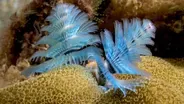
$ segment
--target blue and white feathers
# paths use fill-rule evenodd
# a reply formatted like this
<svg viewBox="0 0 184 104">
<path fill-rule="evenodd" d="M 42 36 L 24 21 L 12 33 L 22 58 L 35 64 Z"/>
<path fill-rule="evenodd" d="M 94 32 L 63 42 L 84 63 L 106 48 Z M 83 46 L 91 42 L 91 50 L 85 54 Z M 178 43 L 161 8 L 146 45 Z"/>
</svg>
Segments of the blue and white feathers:
<svg viewBox="0 0 184 104">
<path fill-rule="evenodd" d="M 101 38 L 107 61 L 112 67 L 114 69 L 110 69 L 108 70 L 113 70 L 118 74 L 127 74 L 140 75 L 144 78 L 149 78 L 150 74 L 144 71 L 137 68 L 134 64 L 135 63 L 139 61 L 140 61 L 140 55 L 151 55 L 151 54 L 150 50 L 145 46 L 148 45 L 153 45 L 154 43 L 151 38 L 152 38 L 156 37 L 154 33 L 156 29 L 155 28 L 151 21 L 144 19 L 143 22 L 140 19 L 136 18 L 129 22 L 125 18 L 123 24 L 123 28 L 121 23 L 117 21 L 115 21 L 115 43 L 113 40 L 112 35 L 108 30 L 104 30 L 104 32 L 101 32 Z M 104 75 L 110 85 L 107 85 L 107 88 L 114 88 L 115 90 L 119 88 L 126 96 L 126 90 L 128 89 L 132 91 L 136 91 L 136 87 L 141 86 L 143 81 L 144 82 L 142 78 L 133 80 L 119 80 L 114 77 L 111 73 L 101 66 L 102 73 L 106 73 Z"/>
<path fill-rule="evenodd" d="M 35 44 L 37 45 L 44 44 L 48 44 L 49 46 L 48 50 L 46 51 L 37 51 L 31 58 L 31 60 L 35 60 L 39 58 L 52 58 L 52 59 L 41 64 L 36 66 L 33 66 L 22 72 L 23 75 L 28 76 L 35 73 L 36 72 L 42 72 L 40 73 L 46 72 L 65 63 L 70 63 L 73 61 L 71 60 L 80 61 L 81 59 L 85 60 L 83 61 L 88 60 L 88 57 L 85 57 L 84 53 L 90 52 L 89 49 L 83 50 L 78 53 L 77 52 L 68 54 L 66 55 L 69 51 L 78 50 L 88 45 L 95 45 L 100 42 L 100 39 L 98 35 L 92 34 L 93 32 L 97 31 L 98 28 L 95 22 L 90 21 L 87 14 L 82 12 L 79 8 L 73 5 L 67 4 L 60 4 L 55 7 L 51 13 L 52 14 L 45 19 L 50 22 L 50 26 L 46 26 L 41 29 L 42 31 L 46 31 L 50 34 L 48 35 L 43 37 Z M 95 48 L 94 51 L 96 50 Z M 97 51 L 96 54 L 98 53 Z"/>
<path fill-rule="evenodd" d="M 154 43 L 151 38 L 155 37 L 154 33 L 156 29 L 153 24 L 149 20 L 145 19 L 142 21 L 137 18 L 131 20 L 131 23 L 126 19 L 123 20 L 123 25 L 119 22 L 115 20 L 115 43 L 113 40 L 112 35 L 109 31 L 105 29 L 104 32 L 101 32 L 100 35 L 94 34 L 98 29 L 98 28 L 95 22 L 89 20 L 88 15 L 82 12 L 76 6 L 69 4 L 58 4 L 52 11 L 50 16 L 45 19 L 50 22 L 50 25 L 44 27 L 41 31 L 46 31 L 50 34 L 43 37 L 35 44 L 37 45 L 44 44 L 48 44 L 49 46 L 48 50 L 44 51 L 39 51 L 34 54 L 31 58 L 32 61 L 38 58 L 51 58 L 51 59 L 38 65 L 32 66 L 21 73 L 28 77 L 28 76 L 35 73 L 35 72 L 44 73 L 50 70 L 59 66 L 71 64 L 80 64 L 85 61 L 89 60 L 93 60 L 97 62 L 99 69 L 101 73 L 98 75 L 103 75 L 107 81 L 107 83 L 104 87 L 104 89 L 110 89 L 114 88 L 115 90 L 120 89 L 125 96 L 127 90 L 136 91 L 136 87 L 142 86 L 143 81 L 144 77 L 149 77 L 148 73 L 139 69 L 135 65 L 135 63 L 140 61 L 140 55 L 151 55 L 150 50 L 145 45 L 153 45 Z M 144 76 L 139 79 L 127 80 L 120 80 L 114 77 L 110 70 L 114 70 L 115 73 L 120 74 L 128 74 L 139 75 Z M 102 43 L 103 49 L 96 47 L 96 43 Z M 108 67 L 107 68 L 108 64 L 112 66 L 112 68 Z M 105 56 L 102 55 L 103 51 L 105 52 Z M 103 57 L 105 57 L 105 61 Z"/>
<path fill-rule="evenodd" d="M 145 73 L 135 68 L 133 64 L 139 61 L 140 61 L 140 55 L 151 55 L 151 54 L 150 50 L 145 46 L 148 45 L 153 45 L 154 43 L 151 38 L 153 38 L 155 37 L 154 32 L 155 32 L 155 28 L 151 21 L 150 21 L 146 19 L 145 18 L 141 24 L 141 20 L 137 18 L 133 19 L 132 18 L 132 22 L 128 22 L 128 20 L 124 20 L 123 24 L 124 26 L 124 28 L 123 28 L 121 23 L 117 21 L 115 21 L 115 42 L 113 42 L 112 34 L 107 30 L 104 30 L 104 32 L 101 32 L 101 36 L 103 47 L 104 47 L 105 55 L 107 59 L 114 69 L 116 73 L 123 74 L 134 74 L 145 75 Z"/>
</svg>

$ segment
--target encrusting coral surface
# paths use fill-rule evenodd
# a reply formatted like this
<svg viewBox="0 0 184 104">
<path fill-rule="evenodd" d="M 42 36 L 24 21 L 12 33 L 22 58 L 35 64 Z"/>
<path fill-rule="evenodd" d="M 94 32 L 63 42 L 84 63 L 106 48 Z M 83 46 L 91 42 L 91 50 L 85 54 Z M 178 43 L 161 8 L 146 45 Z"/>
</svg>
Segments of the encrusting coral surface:
<svg viewBox="0 0 184 104">
<path fill-rule="evenodd" d="M 93 78 L 92 75 L 86 72 L 83 67 L 79 66 L 68 66 L 61 68 L 64 70 L 59 70 L 42 75 L 37 78 L 33 78 L 27 81 L 15 84 L 15 85 L 2 89 L 1 88 L 0 94 L 1 98 L 0 99 L 0 103 L 3 104 L 11 103 L 16 104 L 30 103 L 31 104 L 57 104 L 55 103 L 64 104 L 80 104 L 78 103 L 86 104 L 90 104 L 100 96 L 101 92 L 97 86 L 97 84 Z"/>
<path fill-rule="evenodd" d="M 114 93 L 111 91 L 105 94 L 99 89 L 96 82 L 89 72 L 85 71 L 86 69 L 80 66 L 71 66 L 63 68 L 63 70 L 52 71 L 34 78 L 29 79 L 29 80 L 12 85 L 5 88 L 0 89 L 0 101 L 2 104 L 13 103 L 17 103 L 22 104 L 20 103 L 40 104 L 57 103 L 61 104 L 66 103 L 71 103 L 94 104 L 105 104 L 114 103 L 121 104 L 119 103 L 128 104 L 126 103 L 133 104 L 137 103 L 142 104 L 182 104 L 184 101 L 183 96 L 184 98 L 184 88 L 181 86 L 184 86 L 184 69 L 181 65 L 184 60 L 182 59 L 163 59 L 155 57 L 145 57 L 141 57 L 143 62 L 138 65 L 138 67 L 145 70 L 153 74 L 150 80 L 144 87 L 136 89 L 139 91 L 136 93 L 132 92 L 128 92 L 126 97 L 123 97 L 121 92 Z M 123 79 L 129 79 L 137 76 L 121 75 L 114 75 L 117 77 Z M 173 65 L 173 62 L 177 63 Z"/>
<path fill-rule="evenodd" d="M 167 60 L 159 58 L 155 57 L 142 57 L 142 63 L 141 63 L 138 65 L 140 68 L 145 70 L 151 73 L 152 75 L 151 79 L 150 80 L 145 87 L 141 88 L 138 88 L 137 94 L 130 92 L 128 93 L 126 98 L 123 97 L 118 94 L 116 95 L 112 94 L 112 92 L 103 96 L 99 103 L 100 104 L 109 102 L 110 103 L 125 104 L 129 103 L 134 104 L 183 104 L 184 100 L 182 99 L 184 96 L 184 92 L 183 94 L 184 88 L 182 87 L 184 84 L 184 72 L 183 68 L 180 67 L 180 70 L 176 65 L 181 63 L 184 62 L 184 60 L 182 59 L 174 59 L 176 60 L 181 60 L 179 61 L 174 61 L 177 63 L 173 66 L 168 60 L 173 61 L 175 60 L 173 59 L 167 59 Z M 115 75 L 119 78 L 131 78 L 131 76 L 125 76 Z"/>
</svg>

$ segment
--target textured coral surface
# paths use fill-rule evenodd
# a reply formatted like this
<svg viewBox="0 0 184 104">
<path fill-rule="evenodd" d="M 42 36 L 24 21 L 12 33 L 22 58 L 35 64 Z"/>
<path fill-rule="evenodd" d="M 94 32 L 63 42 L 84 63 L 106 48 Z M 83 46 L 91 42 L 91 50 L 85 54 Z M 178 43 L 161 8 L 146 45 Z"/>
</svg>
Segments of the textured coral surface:
<svg viewBox="0 0 184 104">
<path fill-rule="evenodd" d="M 100 95 L 101 93 L 96 83 L 92 77 L 92 75 L 86 72 L 83 67 L 79 66 L 67 66 L 69 67 L 64 67 L 62 71 L 49 72 L 48 74 L 43 75 L 36 78 L 32 78 L 28 81 L 22 82 L 24 83 L 19 83 L 9 87 L 0 90 L 0 103 L 2 104 L 6 104 L 11 102 L 13 104 L 21 104 L 25 103 L 34 104 L 42 104 L 40 103 L 47 104 L 54 104 L 58 103 L 63 104 L 78 104 L 80 103 L 85 104 L 89 104 L 96 100 Z"/>
<path fill-rule="evenodd" d="M 143 69 L 153 74 L 150 80 L 143 88 L 137 88 L 137 93 L 129 92 L 126 97 L 123 97 L 122 93 L 118 92 L 114 95 L 112 90 L 109 93 L 103 94 L 97 85 L 94 79 L 89 72 L 85 71 L 83 67 L 77 66 L 64 67 L 62 71 L 56 71 L 50 72 L 23 82 L 4 88 L 0 90 L 0 101 L 2 104 L 6 104 L 11 102 L 19 104 L 24 103 L 29 103 L 33 104 L 40 103 L 46 104 L 51 103 L 57 103 L 64 104 L 62 103 L 72 104 L 76 103 L 85 104 L 96 104 L 94 103 L 101 104 L 122 104 L 120 103 L 127 104 L 127 103 L 136 104 L 183 104 L 184 100 L 184 88 L 181 86 L 184 86 L 184 64 L 183 66 L 184 59 L 163 59 L 155 57 L 142 57 L 142 63 L 138 65 L 141 69 Z M 119 78 L 125 79 L 129 79 L 137 76 L 115 75 Z"/>
<path fill-rule="evenodd" d="M 183 89 L 184 83 L 184 66 L 177 66 L 177 64 L 180 65 L 184 60 L 182 59 L 167 59 L 165 60 L 160 58 L 152 57 L 142 57 L 142 61 L 144 62 L 138 65 L 141 69 L 147 70 L 148 72 L 152 73 L 152 77 L 148 83 L 142 88 L 138 88 L 137 91 L 138 91 L 137 94 L 130 92 L 128 93 L 126 98 L 122 97 L 120 94 L 114 95 L 112 92 L 106 95 L 100 100 L 99 104 L 104 103 L 108 103 L 106 102 L 121 104 L 127 103 L 140 104 L 183 104 L 184 100 L 183 101 L 184 93 L 184 87 Z M 124 76 L 118 75 L 116 76 L 120 78 L 125 78 Z M 169 62 L 175 62 L 174 65 L 173 65 Z"/>
</svg>

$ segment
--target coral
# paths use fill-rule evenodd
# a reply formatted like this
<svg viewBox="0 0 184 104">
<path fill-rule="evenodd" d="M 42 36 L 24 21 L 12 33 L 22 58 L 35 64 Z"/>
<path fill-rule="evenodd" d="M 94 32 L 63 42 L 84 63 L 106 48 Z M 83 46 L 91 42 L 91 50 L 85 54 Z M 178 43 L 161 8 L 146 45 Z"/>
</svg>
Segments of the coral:
<svg viewBox="0 0 184 104">
<path fill-rule="evenodd" d="M 184 19 L 183 21 L 181 20 L 177 21 L 176 21 L 172 24 L 174 25 L 170 27 L 177 33 L 179 33 L 183 31 L 184 24 L 183 26 L 184 22 Z"/>
<path fill-rule="evenodd" d="M 88 14 L 90 18 L 94 17 L 98 15 L 97 12 L 97 10 L 101 7 L 99 7 L 103 0 L 58 0 L 58 3 L 71 3 L 76 5 L 79 6 L 80 9 L 87 13 L 88 13 Z"/>
<path fill-rule="evenodd" d="M 121 97 L 119 94 L 115 95 L 114 96 L 113 92 L 110 92 L 102 97 L 101 96 L 101 100 L 96 104 L 112 103 L 116 103 L 119 104 L 123 103 L 124 104 L 158 104 L 182 104 L 184 101 L 182 98 L 184 97 L 184 96 L 180 91 L 179 89 L 175 88 L 175 86 L 171 84 L 164 80 L 156 79 L 152 79 L 151 82 L 146 85 L 146 87 L 142 87 L 145 89 L 139 89 L 138 87 L 137 92 L 138 92 L 137 94 L 130 92 L 127 93 L 127 97 Z M 121 78 L 120 76 L 119 78 Z"/>
<path fill-rule="evenodd" d="M 141 68 L 148 71 L 148 72 L 152 73 L 155 78 L 160 79 L 164 81 L 170 83 L 168 84 L 174 85 L 175 88 L 179 90 L 180 90 L 181 93 L 184 93 L 184 88 L 181 86 L 184 86 L 184 78 L 183 80 L 184 76 L 184 67 L 180 65 L 183 61 L 184 63 L 183 58 L 171 59 L 164 59 L 152 57 L 146 57 L 142 59 L 144 60 L 142 61 L 146 64 L 146 68 L 144 64 L 137 65 Z M 171 63 L 172 61 L 176 63 Z"/>
<path fill-rule="evenodd" d="M 0 88 L 8 86 L 13 84 L 16 83 L 20 82 L 26 79 L 25 77 L 20 74 L 22 70 L 28 67 L 29 67 L 29 63 L 28 60 L 22 60 L 20 61 L 15 65 L 8 66 L 7 64 L 3 64 L 0 68 Z"/>
<path fill-rule="evenodd" d="M 19 13 L 22 8 L 27 4 L 30 3 L 31 0 L 7 0 L 9 1 L 5 0 L 0 0 L 0 8 L 1 6 L 0 13 L 1 13 L 0 18 L 0 30 L 1 34 L 0 35 L 0 58 L 4 60 L 6 59 L 6 62 L 4 62 L 0 61 L 0 66 L 3 66 L 1 65 L 5 63 L 9 65 L 10 65 L 10 64 L 9 60 L 11 59 L 13 55 L 8 53 L 11 53 L 11 48 L 13 44 L 12 42 L 14 41 L 14 37 L 12 36 L 11 29 L 10 30 L 9 26 L 11 23 L 11 14 L 12 16 L 15 12 Z"/>
<path fill-rule="evenodd" d="M 184 83 L 183 84 L 184 78 L 183 80 L 184 74 L 183 65 L 180 64 L 184 61 L 184 59 L 163 59 L 156 57 L 149 57 L 142 57 L 142 63 L 138 64 L 139 68 L 145 69 L 147 71 L 153 73 L 151 80 L 142 88 L 138 88 L 138 93 L 128 92 L 126 97 L 121 96 L 123 93 L 118 93 L 114 94 L 113 91 L 103 94 L 101 90 L 97 86 L 97 84 L 91 76 L 90 72 L 86 72 L 83 67 L 79 66 L 69 66 L 69 68 L 65 67 L 66 68 L 62 70 L 52 71 L 29 80 L 1 89 L 0 90 L 0 101 L 4 104 L 9 102 L 14 103 L 12 102 L 33 103 L 74 103 L 101 104 L 118 103 L 116 104 L 124 103 L 128 103 L 132 104 L 136 103 L 143 104 L 181 104 L 184 102 L 183 97 L 184 97 L 183 92 L 184 91 L 183 87 Z M 130 79 L 138 76 L 120 75 L 115 75 L 117 78 Z"/>
<path fill-rule="evenodd" d="M 1 31 L 0 40 L 0 60 L 1 58 L 0 62 L 0 66 L 3 66 L 1 65 L 6 64 L 11 65 L 11 62 L 9 61 L 13 56 L 14 55 L 10 54 L 11 52 L 12 43 L 11 43 L 14 39 L 11 34 L 9 30 L 7 29 L 5 29 Z"/>
<path fill-rule="evenodd" d="M 57 69 L 55 70 L 57 71 L 52 71 L 37 77 L 38 78 L 33 78 L 27 81 L 22 82 L 8 87 L 0 90 L 0 101 L 2 104 L 6 104 L 10 102 L 13 103 L 17 103 L 21 104 L 25 103 L 36 104 L 67 104 L 80 104 L 78 103 L 87 104 L 92 104 L 92 102 L 96 101 L 101 94 L 102 93 L 98 87 L 96 83 L 91 74 L 87 72 L 84 68 L 84 67 L 73 65 L 75 66 L 66 66 L 61 69 L 63 70 Z"/>
<path fill-rule="evenodd" d="M 2 88 L 13 84 L 16 83 L 20 82 L 26 79 L 25 77 L 20 75 L 20 70 L 19 72 L 18 67 L 12 65 L 11 67 L 10 65 L 9 69 L 8 67 L 6 72 L 6 66 L 3 66 L 0 70 L 0 88 Z"/>
<path fill-rule="evenodd" d="M 181 69 L 181 71 L 184 66 L 183 62 L 184 64 L 184 59 L 182 58 L 173 58 L 175 59 L 169 58 L 165 58 L 164 60 L 170 63 L 170 64 L 178 69 Z"/>
<path fill-rule="evenodd" d="M 99 104 L 110 103 L 114 103 L 121 104 L 121 103 L 125 104 L 129 103 L 148 104 L 181 104 L 184 102 L 183 97 L 184 97 L 183 92 L 184 94 L 184 87 L 183 89 L 184 83 L 184 67 L 179 67 L 181 68 L 175 67 L 182 62 L 179 62 L 184 59 L 163 59 L 156 57 L 151 57 L 146 56 L 142 57 L 142 63 L 138 64 L 139 68 L 143 69 L 151 73 L 152 75 L 151 79 L 149 81 L 145 86 L 141 88 L 137 88 L 137 94 L 132 92 L 128 92 L 126 97 L 123 97 L 118 94 L 116 95 L 113 94 L 113 92 L 110 92 L 104 95 L 98 103 Z M 132 78 L 132 76 L 128 76 L 116 75 L 117 78 L 123 79 Z M 168 61 L 165 60 L 170 60 L 174 62 L 175 66 L 174 66 Z"/>
<path fill-rule="evenodd" d="M 171 14 L 174 13 L 178 11 L 184 11 L 183 6 L 184 8 L 183 1 L 184 0 L 166 0 L 168 1 L 163 0 L 157 1 L 159 0 L 109 0 L 111 1 L 109 4 L 109 5 L 104 14 L 105 14 L 108 16 L 104 19 L 105 23 L 107 22 L 109 26 L 112 26 L 113 20 L 118 20 L 122 18 L 122 17 L 127 18 L 137 17 L 142 18 L 147 18 L 152 20 L 156 20 L 159 21 L 160 19 L 167 18 L 165 17 L 169 15 L 167 14 Z M 111 28 L 109 27 L 108 29 L 112 29 L 112 27 Z M 105 25 L 107 25 L 106 24 L 102 24 Z"/>
</svg>

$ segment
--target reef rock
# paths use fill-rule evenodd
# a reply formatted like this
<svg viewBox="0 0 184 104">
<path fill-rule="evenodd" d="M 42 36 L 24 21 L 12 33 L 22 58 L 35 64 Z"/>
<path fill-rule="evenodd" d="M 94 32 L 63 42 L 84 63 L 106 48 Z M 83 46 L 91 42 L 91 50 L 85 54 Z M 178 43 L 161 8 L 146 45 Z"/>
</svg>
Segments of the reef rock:
<svg viewBox="0 0 184 104">
<path fill-rule="evenodd" d="M 184 83 L 184 67 L 183 65 L 184 59 L 163 59 L 155 57 L 142 57 L 142 63 L 139 64 L 138 67 L 147 71 L 153 75 L 146 85 L 140 88 L 137 88 L 137 93 L 132 92 L 128 92 L 127 96 L 125 98 L 121 92 L 117 91 L 117 93 L 113 93 L 113 91 L 104 94 L 100 88 L 98 87 L 96 82 L 90 73 L 84 68 L 80 66 L 71 66 L 63 67 L 62 70 L 54 70 L 45 74 L 32 78 L 26 81 L 20 82 L 10 86 L 0 89 L 0 102 L 3 104 L 10 103 L 16 103 L 20 104 L 24 103 L 37 104 L 46 104 L 50 103 L 61 104 L 66 103 L 70 104 L 74 103 L 91 104 L 105 104 L 109 103 L 120 104 L 120 103 L 131 104 L 139 103 L 144 104 L 183 104 L 184 100 L 184 87 L 183 89 Z M 121 79 L 130 79 L 135 76 L 121 75 L 114 75 Z M 97 65 L 91 64 L 95 66 Z"/>
</svg>

